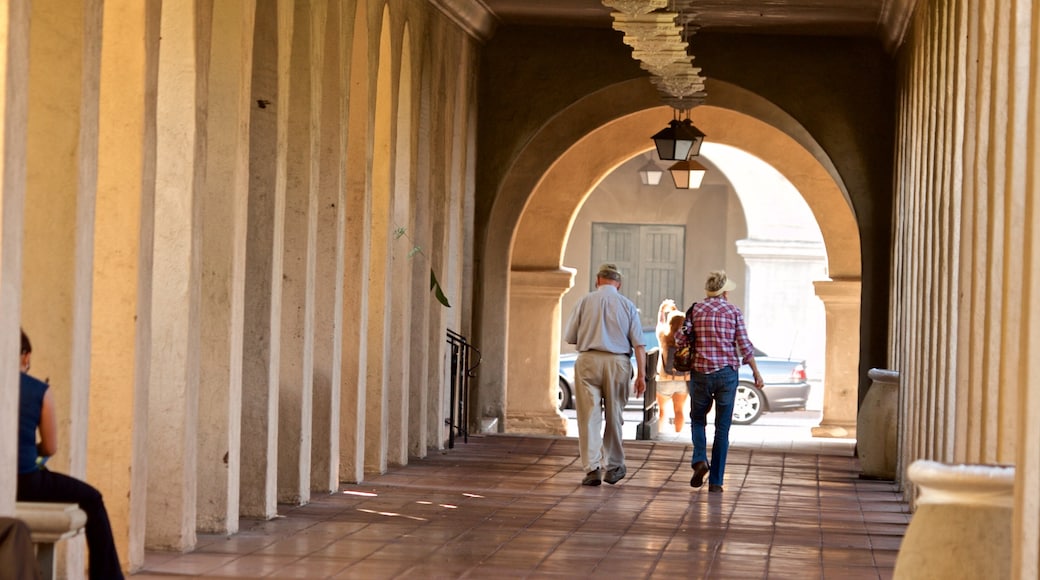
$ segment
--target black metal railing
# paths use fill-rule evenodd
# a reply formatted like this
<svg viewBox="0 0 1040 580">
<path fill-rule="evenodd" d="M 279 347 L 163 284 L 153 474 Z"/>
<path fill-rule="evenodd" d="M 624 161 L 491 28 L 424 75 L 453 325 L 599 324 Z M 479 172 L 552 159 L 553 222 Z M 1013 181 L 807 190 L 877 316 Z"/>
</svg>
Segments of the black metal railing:
<svg viewBox="0 0 1040 580">
<path fill-rule="evenodd" d="M 450 408 L 449 417 L 446 421 L 449 431 L 448 447 L 453 449 L 456 435 L 461 435 L 468 444 L 469 394 L 470 379 L 474 376 L 473 372 L 480 363 L 481 358 L 480 351 L 467 341 L 465 337 L 449 329 L 447 329 L 447 341 L 451 346 Z M 475 359 L 475 364 L 469 364 Z"/>
</svg>

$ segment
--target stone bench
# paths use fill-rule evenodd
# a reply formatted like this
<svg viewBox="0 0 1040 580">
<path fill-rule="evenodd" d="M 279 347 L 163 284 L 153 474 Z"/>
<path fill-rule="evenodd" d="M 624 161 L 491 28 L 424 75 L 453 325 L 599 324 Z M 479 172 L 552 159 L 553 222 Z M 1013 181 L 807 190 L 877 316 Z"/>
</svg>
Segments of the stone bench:
<svg viewBox="0 0 1040 580">
<path fill-rule="evenodd" d="M 36 547 L 36 560 L 44 580 L 52 580 L 55 576 L 55 546 L 58 542 L 75 536 L 83 532 L 87 517 L 84 511 L 76 503 L 16 502 L 15 517 L 25 522 L 31 530 L 31 538 Z"/>
</svg>

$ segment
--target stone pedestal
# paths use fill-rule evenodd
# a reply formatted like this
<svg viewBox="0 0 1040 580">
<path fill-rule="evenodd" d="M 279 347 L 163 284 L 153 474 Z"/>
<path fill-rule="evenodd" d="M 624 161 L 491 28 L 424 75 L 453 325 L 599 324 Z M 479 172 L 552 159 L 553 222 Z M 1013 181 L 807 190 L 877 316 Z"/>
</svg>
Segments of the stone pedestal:
<svg viewBox="0 0 1040 580">
<path fill-rule="evenodd" d="M 917 460 L 908 469 L 908 477 L 920 490 L 916 511 L 904 537 L 896 562 L 893 578 L 908 580 L 945 580 L 951 578 L 1011 578 L 1012 522 L 1015 471 L 1013 467 L 982 465 L 953 465 Z"/>
<path fill-rule="evenodd" d="M 857 447 L 862 469 L 862 476 L 866 478 L 894 480 L 896 476 L 898 449 L 897 417 L 899 373 L 895 371 L 874 368 L 868 372 L 868 377 L 873 381 L 860 407 L 857 429 L 858 436 Z"/>
</svg>

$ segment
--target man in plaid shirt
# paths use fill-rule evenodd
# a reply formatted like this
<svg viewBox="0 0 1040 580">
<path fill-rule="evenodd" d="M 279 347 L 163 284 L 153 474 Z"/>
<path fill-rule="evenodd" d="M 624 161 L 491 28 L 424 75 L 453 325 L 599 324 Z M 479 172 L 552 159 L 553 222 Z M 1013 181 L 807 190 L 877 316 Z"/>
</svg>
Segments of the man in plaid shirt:
<svg viewBox="0 0 1040 580">
<path fill-rule="evenodd" d="M 695 353 L 690 381 L 692 442 L 694 449 L 691 461 L 694 473 L 690 483 L 693 488 L 701 488 L 705 475 L 709 474 L 709 492 L 722 492 L 725 466 L 729 443 L 729 434 L 738 382 L 738 368 L 747 363 L 752 369 L 756 386 L 761 389 L 764 383 L 753 356 L 754 348 L 748 336 L 742 313 L 739 308 L 728 302 L 728 292 L 736 287 L 721 270 L 710 274 L 705 284 L 706 300 L 692 305 L 686 323 L 692 323 Z M 706 416 L 714 403 L 716 407 L 715 434 L 710 465 L 707 461 L 706 440 Z"/>
</svg>

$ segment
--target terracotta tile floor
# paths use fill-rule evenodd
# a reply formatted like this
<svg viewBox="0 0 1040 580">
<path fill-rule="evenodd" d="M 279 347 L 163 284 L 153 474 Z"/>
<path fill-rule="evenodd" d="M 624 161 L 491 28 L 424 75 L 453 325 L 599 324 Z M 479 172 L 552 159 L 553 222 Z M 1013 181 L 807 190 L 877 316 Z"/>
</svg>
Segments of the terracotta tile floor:
<svg viewBox="0 0 1040 580">
<path fill-rule="evenodd" d="M 481 436 L 361 483 L 344 486 L 339 494 L 318 497 L 303 507 L 282 506 L 282 516 L 270 521 L 242 520 L 240 532 L 232 536 L 200 535 L 197 549 L 189 554 L 148 552 L 144 569 L 133 578 L 195 577 L 200 578 L 583 578 L 592 576 L 630 578 L 690 578 L 867 579 L 890 578 L 910 513 L 893 483 L 862 480 L 850 444 L 811 444 L 809 450 L 776 450 L 741 444 L 731 447 L 724 494 L 689 487 L 691 446 L 677 442 L 625 441 L 629 477 L 614 486 L 582 487 L 575 439 L 510 436 Z"/>
</svg>

